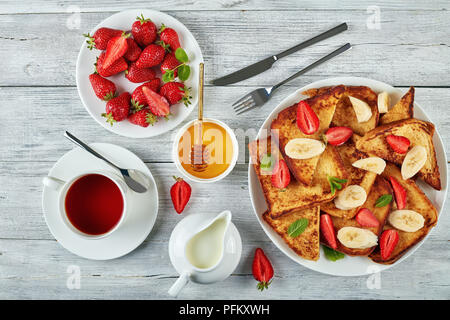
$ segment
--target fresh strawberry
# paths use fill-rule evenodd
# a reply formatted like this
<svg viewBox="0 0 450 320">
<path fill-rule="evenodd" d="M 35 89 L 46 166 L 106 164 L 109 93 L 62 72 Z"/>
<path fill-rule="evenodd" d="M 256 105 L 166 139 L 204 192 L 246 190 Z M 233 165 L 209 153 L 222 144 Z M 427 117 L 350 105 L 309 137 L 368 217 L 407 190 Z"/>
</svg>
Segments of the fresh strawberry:
<svg viewBox="0 0 450 320">
<path fill-rule="evenodd" d="M 333 222 L 330 215 L 328 214 L 322 214 L 320 217 L 320 228 L 321 232 L 327 243 L 327 245 L 333 249 L 337 249 L 337 242 Z"/>
<path fill-rule="evenodd" d="M 403 154 L 407 153 L 408 150 L 410 145 L 410 142 L 408 138 L 402 136 L 398 136 L 394 135 L 391 134 L 386 137 L 386 140 L 389 145 L 393 151 L 398 153 Z"/>
<path fill-rule="evenodd" d="M 145 86 L 152 90 L 156 92 L 158 92 L 158 91 L 160 84 L 160 78 L 156 78 L 139 86 L 133 91 L 131 100 L 132 106 L 134 111 L 138 111 L 148 105 L 148 104 L 144 95 L 141 88 Z"/>
<path fill-rule="evenodd" d="M 160 88 L 159 93 L 167 99 L 171 105 L 175 104 L 181 101 L 187 106 L 191 103 L 190 100 L 192 98 L 189 94 L 189 88 L 186 87 L 183 83 L 177 82 L 169 82 L 165 84 Z"/>
<path fill-rule="evenodd" d="M 147 68 L 155 66 L 162 63 L 163 60 L 165 55 L 165 51 L 163 47 L 159 45 L 154 44 L 150 44 L 143 50 L 138 59 L 136 62 L 136 66 L 139 68 Z"/>
<path fill-rule="evenodd" d="M 157 28 L 155 24 L 149 19 L 144 18 L 143 14 L 135 19 L 137 20 L 133 23 L 131 31 L 134 39 L 141 47 L 147 46 L 155 41 L 157 34 Z"/>
<path fill-rule="evenodd" d="M 391 255 L 395 248 L 399 240 L 399 235 L 397 231 L 393 229 L 390 229 L 383 232 L 380 238 L 379 245 L 380 245 L 381 257 L 383 260 L 387 260 Z"/>
<path fill-rule="evenodd" d="M 282 159 L 276 163 L 272 172 L 271 181 L 272 185 L 277 188 L 282 189 L 286 188 L 289 185 L 290 181 L 290 172 L 285 161 Z"/>
<path fill-rule="evenodd" d="M 134 83 L 138 83 L 148 81 L 153 79 L 156 77 L 156 73 L 153 69 L 149 68 L 142 68 L 144 69 L 137 68 L 135 63 L 133 62 L 125 72 L 125 77 L 130 81 Z"/>
<path fill-rule="evenodd" d="M 179 38 L 177 33 L 174 29 L 170 28 L 167 28 L 163 23 L 159 31 L 160 35 L 160 38 L 163 43 L 169 46 L 172 51 L 173 52 L 177 51 L 175 50 L 181 47 L 180 44 Z"/>
<path fill-rule="evenodd" d="M 127 38 L 127 42 L 128 48 L 127 52 L 125 53 L 123 57 L 127 60 L 131 62 L 132 62 L 136 61 L 139 57 L 142 51 L 142 50 L 135 41 L 131 38 Z"/>
<path fill-rule="evenodd" d="M 109 68 L 105 68 L 104 66 L 105 52 L 102 52 L 98 58 L 96 64 L 95 63 L 96 69 L 96 70 L 100 75 L 104 77 L 108 77 L 126 70 L 128 69 L 128 65 L 126 61 L 123 57 L 120 58 L 112 64 Z"/>
<path fill-rule="evenodd" d="M 274 274 L 274 271 L 271 263 L 261 248 L 256 248 L 255 253 L 252 265 L 252 271 L 254 279 L 258 281 L 257 288 L 262 291 L 265 289 L 267 289 L 270 284 Z"/>
<path fill-rule="evenodd" d="M 98 74 L 94 73 L 88 76 L 92 87 L 97 97 L 102 100 L 107 101 L 108 101 L 115 97 L 116 92 L 116 88 L 115 84 L 111 81 L 102 77 Z"/>
<path fill-rule="evenodd" d="M 162 96 L 145 86 L 143 86 L 142 91 L 148 104 L 150 110 L 154 115 L 164 117 L 168 116 L 170 112 L 170 106 L 167 100 Z"/>
<path fill-rule="evenodd" d="M 335 127 L 329 128 L 325 134 L 325 142 L 335 146 L 339 146 L 345 143 L 353 134 L 353 132 L 351 128 L 345 127 L 341 126 L 343 127 Z"/>
<path fill-rule="evenodd" d="M 94 46 L 96 49 L 101 50 L 105 50 L 107 47 L 108 41 L 112 38 L 120 36 L 124 32 L 120 30 L 103 27 L 95 31 L 94 35 L 92 36 L 91 37 L 89 33 L 82 35 L 89 39 L 87 39 L 88 47 L 91 51 Z"/>
<path fill-rule="evenodd" d="M 392 176 L 390 176 L 389 179 L 393 189 L 396 203 L 398 209 L 400 210 L 405 209 L 407 201 L 407 195 L 406 191 L 398 181 Z"/>
<path fill-rule="evenodd" d="M 309 135 L 314 133 L 318 130 L 319 126 L 319 119 L 315 113 L 306 101 L 303 100 L 298 103 L 297 112 L 297 125 L 300 130 L 305 134 Z"/>
<path fill-rule="evenodd" d="M 181 64 L 176 58 L 174 54 L 175 53 L 170 53 L 166 55 L 160 67 L 162 74 L 166 73 L 166 71 L 170 70 L 174 70 L 174 78 L 177 77 L 178 71 L 176 68 L 177 67 Z"/>
<path fill-rule="evenodd" d="M 356 221 L 363 227 L 373 227 L 377 228 L 380 224 L 378 220 L 375 216 L 369 209 L 365 208 L 361 208 L 358 212 L 356 216 Z"/>
<path fill-rule="evenodd" d="M 108 43 L 106 50 L 104 63 L 104 68 L 108 68 L 109 67 L 116 61 L 120 58 L 124 56 L 128 49 L 128 47 L 127 38 L 131 35 L 129 34 L 123 33 L 121 36 L 115 37 L 111 39 Z"/>
<path fill-rule="evenodd" d="M 132 114 L 128 117 L 128 120 L 132 123 L 143 127 L 147 127 L 152 124 L 152 127 L 157 120 L 157 119 L 155 115 L 151 113 L 148 109 L 144 109 Z"/>
<path fill-rule="evenodd" d="M 128 92 L 124 92 L 119 96 L 108 101 L 106 105 L 106 112 L 101 115 L 107 119 L 106 121 L 112 125 L 116 122 L 122 121 L 122 120 L 126 119 L 129 113 L 130 105 L 130 100 L 131 96 Z"/>
<path fill-rule="evenodd" d="M 170 192 L 171 197 L 174 207 L 174 208 L 179 215 L 182 211 L 183 211 L 189 200 L 191 195 L 191 186 L 185 181 L 181 178 L 173 176 L 176 181 L 176 183 L 171 187 Z"/>
</svg>

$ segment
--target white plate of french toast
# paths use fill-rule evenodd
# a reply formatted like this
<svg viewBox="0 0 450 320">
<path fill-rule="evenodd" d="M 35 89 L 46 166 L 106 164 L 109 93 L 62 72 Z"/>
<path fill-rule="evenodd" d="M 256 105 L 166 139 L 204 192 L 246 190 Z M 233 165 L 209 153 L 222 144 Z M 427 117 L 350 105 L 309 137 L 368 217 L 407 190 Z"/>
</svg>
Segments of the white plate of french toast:
<svg viewBox="0 0 450 320">
<path fill-rule="evenodd" d="M 414 100 L 415 89 L 401 90 L 375 80 L 353 77 L 338 77 L 315 82 L 298 90 L 282 101 L 272 112 L 261 127 L 256 140 L 250 142 L 249 191 L 256 216 L 267 235 L 280 250 L 296 262 L 318 272 L 342 276 L 366 275 L 384 270 L 405 259 L 421 245 L 436 224 L 443 207 L 447 191 L 447 161 L 441 137 L 424 111 Z"/>
</svg>

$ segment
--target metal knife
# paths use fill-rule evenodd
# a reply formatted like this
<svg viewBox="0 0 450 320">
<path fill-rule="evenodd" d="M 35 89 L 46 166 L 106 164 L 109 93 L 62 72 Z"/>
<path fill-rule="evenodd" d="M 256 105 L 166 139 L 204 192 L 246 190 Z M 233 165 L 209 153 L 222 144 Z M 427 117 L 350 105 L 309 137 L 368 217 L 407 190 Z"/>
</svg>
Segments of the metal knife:
<svg viewBox="0 0 450 320">
<path fill-rule="evenodd" d="M 244 68 L 235 72 L 220 78 L 218 78 L 212 81 L 212 84 L 218 86 L 222 86 L 238 82 L 247 79 L 265 71 L 271 68 L 274 62 L 284 57 L 300 50 L 311 45 L 331 37 L 340 33 L 348 29 L 347 23 L 343 23 L 321 34 L 303 42 L 276 55 L 274 55 Z"/>
</svg>

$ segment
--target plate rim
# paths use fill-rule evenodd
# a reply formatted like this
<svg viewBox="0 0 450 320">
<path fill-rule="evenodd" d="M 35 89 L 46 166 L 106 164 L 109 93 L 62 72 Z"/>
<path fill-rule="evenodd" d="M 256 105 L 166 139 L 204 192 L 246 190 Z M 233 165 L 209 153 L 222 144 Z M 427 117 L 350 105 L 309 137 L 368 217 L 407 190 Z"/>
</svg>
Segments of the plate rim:
<svg viewBox="0 0 450 320">
<path fill-rule="evenodd" d="M 265 119 L 259 129 L 255 139 L 260 137 L 264 129 L 267 129 L 269 120 L 281 111 L 284 105 L 302 92 L 310 88 L 314 88 L 326 85 L 336 85 L 340 84 L 355 85 L 364 85 L 371 87 L 370 83 L 380 86 L 389 87 L 392 91 L 396 91 L 401 95 L 405 94 L 400 89 L 381 81 L 363 77 L 331 77 L 312 82 L 294 91 L 277 104 Z M 294 253 L 292 249 L 288 247 L 287 249 L 282 246 L 284 242 L 278 234 L 271 235 L 269 227 L 265 224 L 256 209 L 254 197 L 254 186 L 251 184 L 253 171 L 251 161 L 249 161 L 248 170 L 248 181 L 249 193 L 254 214 L 265 233 L 276 247 L 285 255 L 295 262 L 311 270 L 321 273 L 336 276 L 357 276 L 368 275 L 371 273 L 352 273 L 346 274 L 336 273 L 320 270 L 309 265 L 310 261 L 303 258 Z M 412 255 L 428 238 L 435 228 L 432 228 L 424 238 L 416 244 L 404 255 L 394 263 L 389 265 L 379 264 L 372 262 L 372 265 L 378 267 L 376 273 L 385 270 L 397 265 Z M 441 207 L 438 213 L 438 217 L 442 219 L 442 213 L 443 213 L 448 193 L 447 166 L 441 172 L 441 177 L 446 175 L 445 183 L 440 191 L 434 191 L 438 192 L 444 191 L 443 199 Z M 430 118 L 424 109 L 416 101 L 413 106 L 418 108 L 431 123 Z M 444 147 L 442 137 L 436 127 L 435 136 L 440 144 Z M 446 153 L 443 152 L 444 163 L 448 163 Z M 320 247 L 321 257 L 323 256 L 323 251 Z"/>
</svg>

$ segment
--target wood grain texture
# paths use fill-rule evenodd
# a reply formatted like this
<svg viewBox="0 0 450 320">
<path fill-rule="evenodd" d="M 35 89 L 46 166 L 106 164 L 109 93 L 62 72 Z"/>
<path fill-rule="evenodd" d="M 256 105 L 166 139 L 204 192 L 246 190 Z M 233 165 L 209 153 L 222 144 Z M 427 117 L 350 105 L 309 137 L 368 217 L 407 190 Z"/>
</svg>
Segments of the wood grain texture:
<svg viewBox="0 0 450 320">
<path fill-rule="evenodd" d="M 232 276 L 223 282 L 208 286 L 189 284 L 182 292 L 179 298 L 194 299 L 379 299 L 450 299 L 450 253 L 448 249 L 450 222 L 446 208 L 427 242 L 411 257 L 397 266 L 381 273 L 381 289 L 368 290 L 365 277 L 342 278 L 323 275 L 300 266 L 289 259 L 272 244 L 255 219 L 248 192 L 246 141 L 254 136 L 269 112 L 284 98 L 297 88 L 317 80 L 335 76 L 359 76 L 373 78 L 405 89 L 410 85 L 416 85 L 416 100 L 425 110 L 435 124 L 444 141 L 446 152 L 450 151 L 450 117 L 448 111 L 450 96 L 450 3 L 444 0 L 424 1 L 377 1 L 381 14 L 381 30 L 367 29 L 368 7 L 375 4 L 371 0 L 353 1 L 238 0 L 149 1 L 120 2 L 109 0 L 55 1 L 30 0 L 25 3 L 6 0 L 0 3 L 0 68 L 3 72 L 0 80 L 0 299 L 168 299 L 167 290 L 178 276 L 169 261 L 167 246 L 170 233 L 177 222 L 190 213 L 230 210 L 243 241 L 242 260 Z M 167 12 L 185 24 L 198 40 L 206 60 L 206 82 L 289 47 L 343 21 L 348 21 L 350 31 L 276 62 L 273 70 L 229 87 L 205 87 L 205 116 L 221 119 L 237 132 L 240 143 L 239 164 L 225 180 L 211 185 L 193 184 L 193 196 L 182 216 L 174 212 L 168 191 L 176 170 L 171 158 L 170 147 L 174 131 L 152 139 L 136 140 L 120 137 L 100 127 L 87 113 L 81 103 L 75 85 L 75 65 L 77 54 L 84 40 L 81 35 L 112 14 L 133 7 L 149 7 Z M 42 180 L 57 159 L 73 147 L 61 134 L 67 129 L 84 140 L 115 143 L 131 150 L 147 163 L 158 184 L 160 208 L 154 229 L 142 245 L 129 255 L 110 261 L 91 261 L 77 257 L 60 246 L 47 228 L 41 210 Z M 269 103 L 257 110 L 237 117 L 230 106 L 234 101 L 257 87 L 272 85 L 336 48 L 345 42 L 353 43 L 351 51 L 312 71 L 279 90 Z M 275 280 L 268 291 L 259 293 L 251 273 L 251 258 L 256 247 L 262 247 L 275 265 Z M 70 265 L 80 266 L 82 279 L 80 290 L 69 290 L 66 285 Z M 80 9 L 80 29 L 69 29 L 66 22 Z"/>
</svg>

